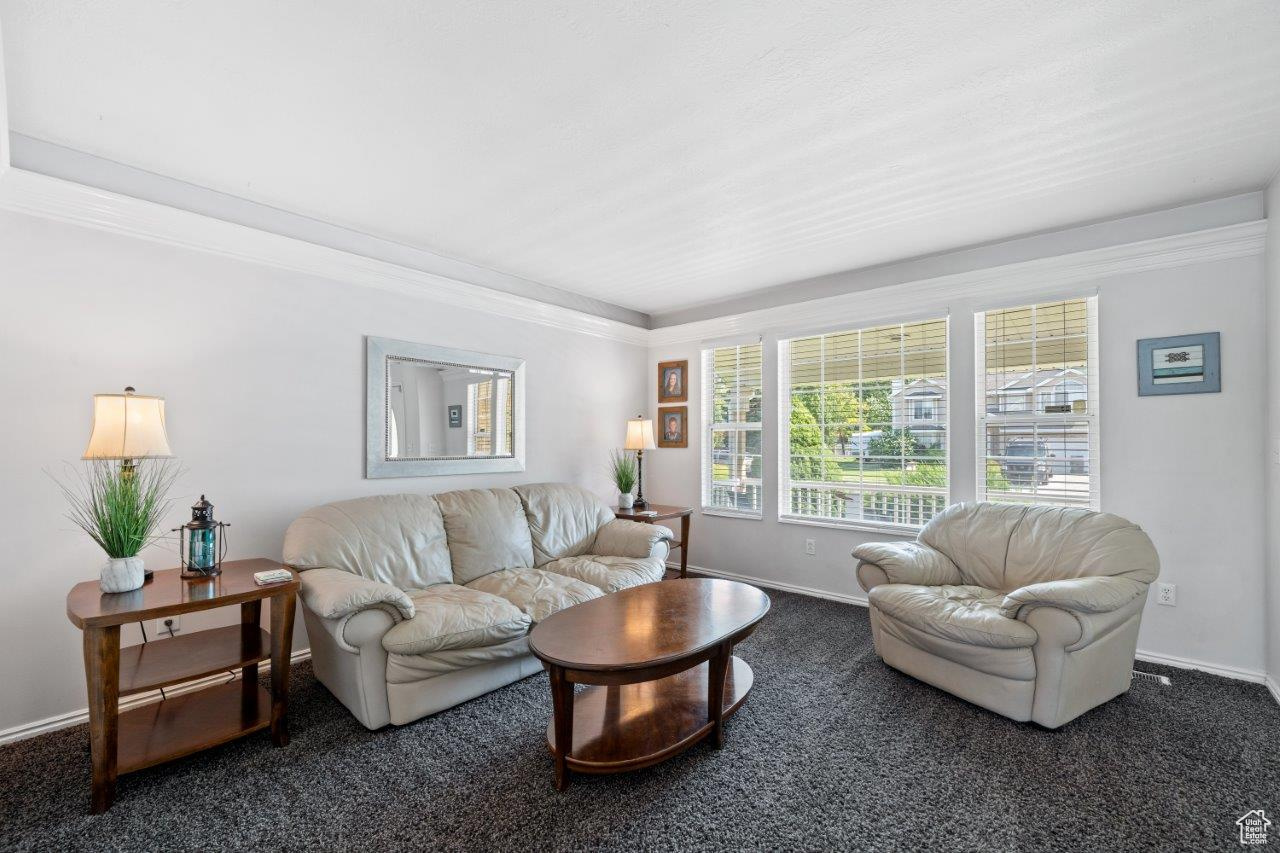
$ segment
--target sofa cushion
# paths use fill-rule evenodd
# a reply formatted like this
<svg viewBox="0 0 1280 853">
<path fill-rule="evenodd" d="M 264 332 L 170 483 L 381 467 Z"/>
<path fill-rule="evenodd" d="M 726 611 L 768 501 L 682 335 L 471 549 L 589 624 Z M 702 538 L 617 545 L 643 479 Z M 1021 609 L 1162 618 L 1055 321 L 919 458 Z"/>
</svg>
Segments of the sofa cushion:
<svg viewBox="0 0 1280 853">
<path fill-rule="evenodd" d="M 506 599 L 526 614 L 536 624 L 559 610 L 602 596 L 601 589 L 586 582 L 572 577 L 534 569 L 520 569 L 491 573 L 471 582 L 466 586 Z"/>
<path fill-rule="evenodd" d="M 990 683 L 972 682 L 954 669 L 955 665 L 1002 679 L 1027 682 L 1037 678 L 1033 647 L 1001 648 L 946 639 L 917 629 L 874 608 L 871 615 L 876 646 L 883 659 L 892 666 L 934 685 L 989 708 L 988 700 L 1005 694 L 1011 687 L 1005 684 L 993 691 Z"/>
<path fill-rule="evenodd" d="M 519 496 L 524 508 L 530 532 L 534 554 L 534 564 L 539 567 L 554 559 L 581 555 L 589 552 L 599 529 L 613 519 L 613 515 L 601 500 L 594 494 L 576 486 L 566 484 L 547 483 L 518 486 L 513 489 Z"/>
<path fill-rule="evenodd" d="M 383 495 L 336 502 L 308 510 L 290 525 L 285 535 L 284 558 L 286 563 L 302 570 L 314 568 L 334 568 L 403 589 L 421 588 L 454 580 L 441 512 L 433 497 L 422 495 Z"/>
<path fill-rule="evenodd" d="M 1017 648 L 1034 646 L 1039 636 L 1027 623 L 1001 615 L 1000 608 L 1004 597 L 1002 593 L 978 586 L 923 586 L 903 584 L 880 584 L 869 592 L 870 604 L 888 615 L 924 633 L 945 639 L 973 645 L 997 648 Z"/>
<path fill-rule="evenodd" d="M 1006 561 L 1005 590 L 1044 582 L 1092 576 L 1126 576 L 1137 582 L 1150 583 L 1158 574 L 1158 561 L 1154 547 L 1145 533 L 1136 525 L 1116 515 L 1075 508 L 1037 506 L 1028 508 L 1011 535 Z"/>
<path fill-rule="evenodd" d="M 521 637 L 528 631 L 530 620 L 526 614 L 504 598 L 453 584 L 441 584 L 429 588 L 407 591 L 416 609 L 413 618 L 397 623 L 383 636 L 382 643 L 387 652 L 410 655 L 499 644 Z"/>
<path fill-rule="evenodd" d="M 928 522 L 919 535 L 919 541 L 941 552 L 949 558 L 961 572 L 963 583 L 997 590 L 1007 590 L 1022 584 L 1008 585 L 1005 580 L 1006 560 L 1011 535 L 1028 509 L 1026 505 L 986 503 L 960 503 L 949 507 Z"/>
<path fill-rule="evenodd" d="M 486 574 L 507 569 L 533 568 L 533 554 L 529 528 L 521 500 L 513 490 L 496 488 L 446 492 L 435 496 L 443 516 L 455 582 L 464 585 Z"/>
<path fill-rule="evenodd" d="M 592 555 L 556 559 L 544 565 L 543 570 L 585 581 L 607 593 L 662 580 L 665 569 L 662 559 L 653 557 L 639 558 Z"/>
</svg>

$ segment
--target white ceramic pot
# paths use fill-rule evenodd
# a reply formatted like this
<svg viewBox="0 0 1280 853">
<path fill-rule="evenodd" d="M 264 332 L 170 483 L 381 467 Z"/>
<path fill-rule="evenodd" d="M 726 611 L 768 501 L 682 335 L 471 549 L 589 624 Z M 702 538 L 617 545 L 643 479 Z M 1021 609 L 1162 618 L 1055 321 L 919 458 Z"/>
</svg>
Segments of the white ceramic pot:
<svg viewBox="0 0 1280 853">
<path fill-rule="evenodd" d="M 145 579 L 144 560 L 140 557 L 135 556 L 127 558 L 111 558 L 102 568 L 100 578 L 100 585 L 103 592 L 112 593 L 133 591 L 142 587 Z"/>
<path fill-rule="evenodd" d="M 629 509 L 633 507 L 634 501 L 634 496 L 630 493 L 620 493 L 618 499 L 618 506 L 622 509 Z"/>
</svg>

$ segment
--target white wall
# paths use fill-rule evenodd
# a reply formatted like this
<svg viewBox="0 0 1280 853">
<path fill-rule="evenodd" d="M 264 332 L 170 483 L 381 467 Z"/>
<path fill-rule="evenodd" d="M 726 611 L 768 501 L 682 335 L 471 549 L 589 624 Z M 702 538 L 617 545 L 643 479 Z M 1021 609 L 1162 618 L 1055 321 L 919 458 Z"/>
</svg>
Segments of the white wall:
<svg viewBox="0 0 1280 853">
<path fill-rule="evenodd" d="M 1268 345 L 1268 438 L 1266 451 L 1267 491 L 1268 495 L 1266 520 L 1268 581 L 1267 586 L 1267 667 L 1273 692 L 1280 700 L 1280 524 L 1276 523 L 1280 515 L 1280 176 L 1276 176 L 1266 191 L 1267 231 L 1266 276 L 1266 317 Z"/>
<path fill-rule="evenodd" d="M 1265 556 L 1264 473 L 1259 461 L 1263 444 L 1267 383 L 1262 258 L 1254 256 L 1110 278 L 1080 290 L 1099 291 L 1100 312 L 1102 508 L 1139 522 L 1151 535 L 1163 560 L 1161 580 L 1178 584 L 1178 607 L 1147 606 L 1140 639 L 1140 650 L 1241 670 L 1257 679 L 1264 669 L 1265 615 L 1261 599 Z M 854 544 L 890 536 L 778 522 L 776 456 L 766 458 L 763 521 L 695 515 L 690 563 L 715 570 L 862 599 L 849 553 Z M 1136 389 L 1136 339 L 1208 331 L 1222 332 L 1223 393 L 1139 398 Z M 988 308 L 959 293 L 932 307 L 936 317 L 950 311 L 952 500 L 973 499 L 975 484 L 973 400 L 973 311 Z M 699 505 L 700 405 L 699 344 L 650 348 L 650 363 L 688 357 L 692 376 L 690 399 L 691 437 L 688 449 L 661 449 L 647 455 L 646 493 L 658 502 Z M 765 336 L 765 449 L 777 447 L 776 337 Z M 806 538 L 816 539 L 817 556 L 804 556 Z M 912 317 L 928 309 L 913 302 Z M 866 324 L 850 316 L 849 328 Z"/>
<path fill-rule="evenodd" d="M 621 443 L 625 422 L 645 400 L 646 358 L 643 348 L 397 295 L 16 214 L 0 214 L 0 398 L 6 402 L 0 424 L 0 536 L 4 557 L 0 570 L 0 708 L 0 731 L 86 707 L 80 633 L 65 617 L 65 594 L 75 582 L 94 579 L 104 557 L 63 518 L 64 503 L 45 471 L 79 458 L 89 433 L 92 393 L 117 391 L 127 384 L 166 397 L 170 442 L 185 468 L 170 527 L 190 518 L 187 508 L 202 491 L 215 503 L 218 518 L 231 522 L 230 557 L 280 556 L 284 528 L 301 510 L 326 501 L 376 493 L 423 492 L 548 480 L 571 480 L 611 497 L 605 473 L 607 450 Z M 527 360 L 528 468 L 525 473 L 373 481 L 364 479 L 364 338 L 366 334 L 521 356 Z M 169 547 L 144 552 L 151 567 L 173 565 Z M 202 627 L 220 615 L 186 617 L 184 629 Z M 300 629 L 295 648 L 306 645 Z"/>
</svg>

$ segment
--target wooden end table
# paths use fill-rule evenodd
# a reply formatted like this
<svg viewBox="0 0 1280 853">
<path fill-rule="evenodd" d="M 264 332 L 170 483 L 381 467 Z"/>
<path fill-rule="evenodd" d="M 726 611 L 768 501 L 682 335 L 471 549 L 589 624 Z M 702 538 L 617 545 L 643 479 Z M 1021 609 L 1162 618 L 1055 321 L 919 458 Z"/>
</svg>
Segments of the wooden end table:
<svg viewBox="0 0 1280 853">
<path fill-rule="evenodd" d="M 92 768 L 91 814 L 102 814 L 113 804 L 117 775 L 153 766 L 268 728 L 275 746 L 288 745 L 287 699 L 295 600 L 300 585 L 296 572 L 291 580 L 260 587 L 253 581 L 253 573 L 282 567 L 266 558 L 224 562 L 221 576 L 190 581 L 181 580 L 181 569 L 159 570 L 141 589 L 124 593 L 103 593 L 97 580 L 78 584 L 68 593 L 66 610 L 69 620 L 84 631 L 83 646 L 88 697 Z M 239 604 L 242 609 L 239 625 L 178 635 L 120 649 L 120 625 L 205 610 Z M 242 679 L 190 692 L 119 713 L 119 698 L 238 668 Z M 271 659 L 271 692 L 258 685 L 258 663 Z M 261 603 L 271 598 L 271 633 L 261 629 Z"/>
<path fill-rule="evenodd" d="M 679 518 L 681 525 L 680 539 L 669 544 L 672 549 L 681 548 L 680 570 L 680 578 L 687 578 L 688 544 L 692 507 L 658 504 L 650 502 L 644 507 L 625 509 L 615 506 L 610 508 L 616 518 L 648 523 Z"/>
</svg>

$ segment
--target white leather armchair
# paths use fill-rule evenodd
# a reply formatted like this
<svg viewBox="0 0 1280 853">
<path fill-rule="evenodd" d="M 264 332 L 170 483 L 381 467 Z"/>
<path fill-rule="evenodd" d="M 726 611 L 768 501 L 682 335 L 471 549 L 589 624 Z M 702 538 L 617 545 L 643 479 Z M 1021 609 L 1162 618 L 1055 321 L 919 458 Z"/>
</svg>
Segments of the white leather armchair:
<svg viewBox="0 0 1280 853">
<path fill-rule="evenodd" d="M 1159 575 L 1158 558 L 1149 538 L 1139 527 L 1115 515 L 1057 507 L 970 503 L 952 506 L 928 523 L 914 543 L 864 543 L 853 550 L 859 584 L 868 592 L 875 649 L 884 662 L 912 676 L 1010 718 L 1055 728 L 1128 690 L 1141 616 L 1149 584 Z"/>
</svg>

